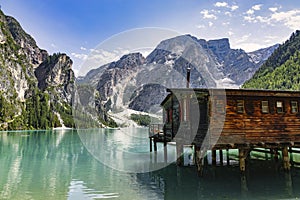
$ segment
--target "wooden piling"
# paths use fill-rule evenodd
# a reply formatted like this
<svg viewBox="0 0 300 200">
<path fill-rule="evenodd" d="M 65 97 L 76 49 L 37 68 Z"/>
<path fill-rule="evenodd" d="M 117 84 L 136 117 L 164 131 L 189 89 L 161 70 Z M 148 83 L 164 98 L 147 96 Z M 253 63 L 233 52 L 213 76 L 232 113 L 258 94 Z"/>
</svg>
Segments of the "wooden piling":
<svg viewBox="0 0 300 200">
<path fill-rule="evenodd" d="M 168 158 L 167 149 L 167 145 L 165 142 L 164 147 L 164 162 L 167 163 Z"/>
<path fill-rule="evenodd" d="M 239 164 L 241 173 L 244 173 L 246 170 L 246 161 L 247 153 L 245 149 L 239 149 Z"/>
<path fill-rule="evenodd" d="M 288 152 L 288 147 L 284 147 L 282 150 L 283 164 L 283 168 L 285 171 L 289 171 L 290 169 L 290 162 Z"/>
<path fill-rule="evenodd" d="M 150 145 L 150 152 L 152 152 L 152 138 L 149 138 L 150 143 L 149 141 Z"/>
<path fill-rule="evenodd" d="M 177 142 L 176 141 L 176 146 L 177 160 L 177 165 L 179 166 L 183 166 L 184 162 L 183 164 L 183 145 Z"/>
<path fill-rule="evenodd" d="M 290 163 L 293 167 L 294 166 L 294 162 L 293 153 L 292 147 L 289 147 L 290 157 Z"/>
<path fill-rule="evenodd" d="M 154 139 L 154 151 L 157 152 L 157 142 L 155 138 Z"/>
<path fill-rule="evenodd" d="M 279 153 L 277 149 L 273 149 L 273 154 L 274 152 L 273 156 L 275 161 L 278 161 L 279 159 Z"/>
<path fill-rule="evenodd" d="M 230 160 L 229 153 L 229 149 L 226 149 L 226 154 L 227 160 L 226 158 L 227 162 L 227 165 L 230 165 Z"/>
<path fill-rule="evenodd" d="M 195 156 L 196 164 L 197 168 L 198 176 L 203 176 L 204 160 L 204 154 L 205 156 L 206 152 L 201 152 L 200 148 L 196 148 L 195 146 Z"/>
<path fill-rule="evenodd" d="M 219 151 L 220 165 L 223 166 L 223 152 L 221 148 Z"/>
<path fill-rule="evenodd" d="M 216 166 L 216 150 L 213 150 L 211 151 L 212 155 L 212 165 L 215 166 Z"/>
</svg>

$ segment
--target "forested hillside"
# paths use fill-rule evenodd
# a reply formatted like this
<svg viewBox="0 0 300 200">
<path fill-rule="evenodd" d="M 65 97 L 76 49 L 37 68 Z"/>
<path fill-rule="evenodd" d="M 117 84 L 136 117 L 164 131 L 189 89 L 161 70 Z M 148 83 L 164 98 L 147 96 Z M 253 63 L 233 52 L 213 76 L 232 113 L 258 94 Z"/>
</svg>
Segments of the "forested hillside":
<svg viewBox="0 0 300 200">
<path fill-rule="evenodd" d="M 300 90 L 300 57 L 300 31 L 297 31 L 291 35 L 290 39 L 283 44 L 279 46 L 269 58 L 262 66 L 254 75 L 254 76 L 243 85 L 243 88 L 265 89 L 294 90 Z"/>
</svg>

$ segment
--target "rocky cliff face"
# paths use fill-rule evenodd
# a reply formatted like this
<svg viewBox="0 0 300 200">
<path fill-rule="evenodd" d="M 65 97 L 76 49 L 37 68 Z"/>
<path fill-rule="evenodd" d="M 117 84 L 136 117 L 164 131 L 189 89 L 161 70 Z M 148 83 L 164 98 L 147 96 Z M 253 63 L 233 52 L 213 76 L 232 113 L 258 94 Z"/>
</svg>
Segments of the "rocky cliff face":
<svg viewBox="0 0 300 200">
<path fill-rule="evenodd" d="M 72 95 L 74 88 L 74 74 L 71 68 L 72 61 L 64 54 L 56 54 L 52 56 L 48 55 L 47 51 L 40 49 L 33 38 L 23 30 L 19 23 L 13 17 L 7 16 L 0 10 L 0 102 L 0 129 L 48 128 L 62 124 L 57 122 L 58 115 L 52 113 L 63 113 L 67 110 L 61 109 L 57 104 L 71 107 Z"/>
<path fill-rule="evenodd" d="M 72 103 L 72 96 L 74 92 L 74 83 L 75 77 L 74 73 L 72 69 L 72 60 L 65 54 L 55 54 L 50 56 L 35 69 L 35 75 L 38 81 L 38 88 L 43 91 L 47 90 L 55 93 L 58 97 L 60 99 L 64 102 L 68 103 L 70 106 Z"/>
</svg>

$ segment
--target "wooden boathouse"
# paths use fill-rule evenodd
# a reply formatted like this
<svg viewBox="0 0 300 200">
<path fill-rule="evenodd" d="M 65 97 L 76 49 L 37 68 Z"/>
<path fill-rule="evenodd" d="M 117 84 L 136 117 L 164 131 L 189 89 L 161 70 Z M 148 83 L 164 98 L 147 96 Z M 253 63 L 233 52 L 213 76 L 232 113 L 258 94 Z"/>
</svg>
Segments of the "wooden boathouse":
<svg viewBox="0 0 300 200">
<path fill-rule="evenodd" d="M 216 163 L 216 154 L 219 149 L 219 157 L 223 159 L 222 150 L 235 149 L 239 149 L 239 163 L 241 172 L 245 172 L 246 166 L 246 160 L 250 152 L 258 148 L 263 148 L 267 150 L 276 158 L 281 154 L 284 170 L 290 170 L 290 163 L 289 152 L 294 148 L 300 148 L 300 112 L 299 108 L 300 98 L 300 91 L 281 91 L 261 90 L 239 89 L 204 89 L 179 88 L 175 89 L 167 89 L 168 94 L 161 104 L 163 111 L 164 125 L 151 125 L 149 130 L 150 132 L 150 149 L 152 152 L 152 143 L 154 140 L 154 151 L 157 151 L 156 142 L 162 142 L 166 145 L 170 141 L 176 142 L 177 160 L 178 165 L 183 165 L 183 145 L 193 145 L 195 152 L 195 161 L 199 173 L 202 174 L 203 164 L 203 159 L 209 149 L 212 153 L 212 162 Z"/>
</svg>

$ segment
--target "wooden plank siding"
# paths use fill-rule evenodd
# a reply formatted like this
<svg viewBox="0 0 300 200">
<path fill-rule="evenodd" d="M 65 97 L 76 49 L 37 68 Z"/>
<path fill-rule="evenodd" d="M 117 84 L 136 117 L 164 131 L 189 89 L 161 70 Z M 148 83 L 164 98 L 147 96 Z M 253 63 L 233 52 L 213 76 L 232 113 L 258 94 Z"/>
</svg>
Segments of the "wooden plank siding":
<svg viewBox="0 0 300 200">
<path fill-rule="evenodd" d="M 212 147 L 236 145 L 258 145 L 264 143 L 288 144 L 300 142 L 300 91 L 280 91 L 258 90 L 234 89 L 168 89 L 169 94 L 166 99 L 162 102 L 161 106 L 165 109 L 165 113 L 172 113 L 172 117 L 165 117 L 172 120 L 165 123 L 165 131 L 168 131 L 168 135 L 172 134 L 172 138 L 176 137 L 178 130 L 183 130 L 187 132 L 192 131 L 198 131 L 191 143 L 197 146 L 201 146 L 205 137 L 209 134 L 209 142 Z M 268 101 L 268 113 L 262 113 L 262 101 Z M 298 113 L 292 113 L 291 106 L 292 101 L 297 102 Z M 238 111 L 238 101 L 243 102 L 244 108 L 244 112 Z M 182 116 L 182 112 L 188 112 L 188 121 L 183 121 Z M 277 113 L 277 101 L 279 106 L 282 105 L 282 113 Z M 219 107 L 224 100 L 224 113 L 220 112 L 223 108 Z M 189 102 L 184 104 L 182 103 L 184 98 L 188 98 Z M 183 110 L 187 103 L 189 111 Z"/>
</svg>

